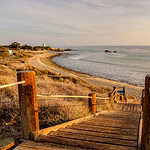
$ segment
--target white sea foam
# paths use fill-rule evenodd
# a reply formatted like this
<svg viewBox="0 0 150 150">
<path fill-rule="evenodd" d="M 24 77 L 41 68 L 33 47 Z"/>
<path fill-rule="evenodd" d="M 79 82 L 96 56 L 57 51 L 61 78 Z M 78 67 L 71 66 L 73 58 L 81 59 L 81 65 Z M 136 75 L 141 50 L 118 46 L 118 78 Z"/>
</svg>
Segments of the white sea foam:
<svg viewBox="0 0 150 150">
<path fill-rule="evenodd" d="M 78 51 L 72 51 L 69 55 L 65 54 L 67 56 L 62 56 L 54 58 L 55 62 L 71 69 L 98 76 L 114 80 L 128 82 L 134 84 L 140 85 L 144 85 L 144 79 L 146 74 L 150 72 L 150 47 L 123 47 L 119 46 L 113 47 L 115 46 L 107 48 L 108 47 L 98 47 L 82 48 Z M 104 51 L 106 49 L 110 49 L 115 50 L 118 52 L 116 53 L 105 53 Z"/>
</svg>

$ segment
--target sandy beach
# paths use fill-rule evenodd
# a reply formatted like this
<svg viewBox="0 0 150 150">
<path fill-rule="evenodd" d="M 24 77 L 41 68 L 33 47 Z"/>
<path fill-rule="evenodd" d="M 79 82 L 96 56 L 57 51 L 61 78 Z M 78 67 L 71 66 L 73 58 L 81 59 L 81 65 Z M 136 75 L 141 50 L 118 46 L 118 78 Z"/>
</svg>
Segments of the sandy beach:
<svg viewBox="0 0 150 150">
<path fill-rule="evenodd" d="M 129 96 L 136 97 L 137 100 L 140 100 L 141 96 L 141 92 L 144 87 L 141 87 L 133 85 L 126 83 L 115 81 L 110 80 L 98 77 L 97 77 L 82 73 L 72 70 L 65 68 L 53 62 L 53 58 L 59 55 L 62 55 L 59 53 L 51 52 L 45 53 L 38 55 L 36 55 L 29 60 L 29 63 L 36 67 L 43 69 L 48 69 L 52 71 L 53 72 L 57 73 L 58 75 L 65 76 L 70 76 L 74 77 L 78 79 L 80 79 L 88 83 L 88 84 L 96 86 L 100 88 L 105 88 L 112 89 L 113 86 L 120 87 L 124 87 L 126 88 L 126 92 Z"/>
</svg>

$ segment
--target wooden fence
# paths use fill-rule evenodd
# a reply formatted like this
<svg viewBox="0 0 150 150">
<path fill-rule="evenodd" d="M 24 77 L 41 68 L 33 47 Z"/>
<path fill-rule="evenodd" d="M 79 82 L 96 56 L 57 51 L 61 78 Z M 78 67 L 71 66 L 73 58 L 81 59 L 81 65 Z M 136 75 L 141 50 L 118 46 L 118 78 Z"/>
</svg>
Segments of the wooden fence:
<svg viewBox="0 0 150 150">
<path fill-rule="evenodd" d="M 35 73 L 31 71 L 21 71 L 17 73 L 17 78 L 18 82 L 0 86 L 0 89 L 18 85 L 19 99 L 19 105 L 21 112 L 21 122 L 23 134 L 24 139 L 34 139 L 35 135 L 35 133 L 39 132 L 40 128 L 39 125 L 39 121 L 38 104 L 37 97 L 41 97 L 60 98 L 88 98 L 88 107 L 92 114 L 94 114 L 97 112 L 96 108 L 97 104 L 96 103 L 96 99 L 101 99 L 105 100 L 110 99 L 109 97 L 105 98 L 101 97 L 96 97 L 96 93 L 91 93 L 87 96 L 77 96 L 59 95 L 41 95 L 37 94 L 36 85 Z"/>
<path fill-rule="evenodd" d="M 94 114 L 96 113 L 96 100 L 99 99 L 109 99 L 109 97 L 105 98 L 101 97 L 96 97 L 96 93 L 91 93 L 87 96 L 76 96 L 58 95 L 39 95 L 37 94 L 36 85 L 35 73 L 31 71 L 22 71 L 17 73 L 17 78 L 18 82 L 2 86 L 0 86 L 0 89 L 5 88 L 12 86 L 18 85 L 19 97 L 19 104 L 21 112 L 21 116 L 22 120 L 21 119 L 23 135 L 24 139 L 35 139 L 35 138 L 40 131 L 39 122 L 38 104 L 37 97 L 42 97 L 61 98 L 88 98 L 88 106 L 93 115 Z M 111 95 L 111 101 L 112 103 L 116 102 L 118 97 L 117 88 L 114 88 L 114 89 Z M 143 133 L 145 133 L 145 130 L 143 130 Z"/>
</svg>

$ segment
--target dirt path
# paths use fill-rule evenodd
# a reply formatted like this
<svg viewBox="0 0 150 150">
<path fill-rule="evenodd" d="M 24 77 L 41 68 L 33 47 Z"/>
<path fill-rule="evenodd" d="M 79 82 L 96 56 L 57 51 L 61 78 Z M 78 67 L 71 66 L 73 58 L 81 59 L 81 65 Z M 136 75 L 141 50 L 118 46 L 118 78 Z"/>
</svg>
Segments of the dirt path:
<svg viewBox="0 0 150 150">
<path fill-rule="evenodd" d="M 63 76 L 67 76 L 74 77 L 74 78 L 82 80 L 90 84 L 98 86 L 99 88 L 106 87 L 112 88 L 114 86 L 120 86 L 125 87 L 127 92 L 130 96 L 134 96 L 139 100 L 140 100 L 143 87 L 139 87 L 125 83 L 109 80 L 84 74 L 72 71 L 71 71 L 67 69 L 57 65 L 50 59 L 48 59 L 48 58 L 57 54 L 54 53 L 46 53 L 44 54 L 36 55 L 33 57 L 29 59 L 29 64 L 40 69 L 47 69 L 58 74 Z M 48 60 L 46 61 L 45 62 L 45 57 Z"/>
</svg>

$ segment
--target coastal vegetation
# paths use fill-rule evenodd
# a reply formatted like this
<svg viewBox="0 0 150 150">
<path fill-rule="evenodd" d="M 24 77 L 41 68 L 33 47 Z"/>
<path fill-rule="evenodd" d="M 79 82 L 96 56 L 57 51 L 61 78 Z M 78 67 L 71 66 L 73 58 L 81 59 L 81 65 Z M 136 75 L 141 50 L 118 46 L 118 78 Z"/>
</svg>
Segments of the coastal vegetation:
<svg viewBox="0 0 150 150">
<path fill-rule="evenodd" d="M 43 51 L 35 51 L 26 45 L 24 50 L 21 50 L 22 45 L 18 44 L 10 44 L 13 45 L 13 53 L 11 54 L 7 51 L 10 50 L 9 46 L 0 46 L 0 85 L 2 85 L 16 82 L 16 72 L 23 70 L 30 70 L 35 71 L 37 80 L 37 94 L 62 95 L 79 95 L 83 96 L 87 95 L 93 91 L 99 95 L 103 94 L 107 96 L 111 90 L 104 88 L 99 88 L 95 86 L 86 83 L 79 79 L 72 77 L 59 75 L 54 73 L 47 69 L 40 69 L 33 66 L 29 63 L 29 59 L 36 55 L 38 56 L 39 54 L 46 53 L 47 50 Z M 41 128 L 47 127 L 53 125 L 54 125 L 81 117 L 85 116 L 89 113 L 88 104 L 88 99 L 76 99 L 76 100 L 69 98 L 50 98 L 38 97 L 39 109 L 39 114 L 40 124 Z M 12 88 L 1 89 L 0 92 L 0 134 L 2 137 L 9 136 L 16 138 L 14 139 L 19 139 L 22 137 L 21 130 L 21 120 L 20 115 L 18 95 L 18 91 L 17 87 L 10 87 Z M 99 109 L 103 110 L 107 109 L 111 109 L 111 104 L 110 106 L 109 100 L 107 105 L 102 105 Z M 45 58 L 45 61 L 51 61 L 47 58 Z M 57 54 L 52 53 L 56 56 Z"/>
<path fill-rule="evenodd" d="M 17 50 L 30 50 L 37 51 L 48 50 L 61 52 L 66 51 L 70 51 L 73 49 L 69 48 L 64 49 L 62 48 L 54 48 L 48 45 L 44 44 L 40 46 L 39 45 L 37 46 L 33 46 L 28 44 L 20 45 L 22 44 L 18 42 L 14 42 L 9 45 L 0 45 L 0 49 L 2 53 L 2 50 L 10 50 L 8 49 Z"/>
</svg>

